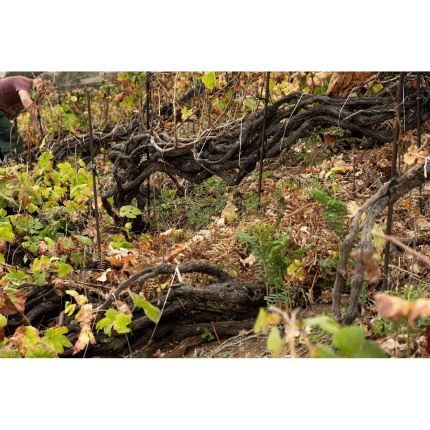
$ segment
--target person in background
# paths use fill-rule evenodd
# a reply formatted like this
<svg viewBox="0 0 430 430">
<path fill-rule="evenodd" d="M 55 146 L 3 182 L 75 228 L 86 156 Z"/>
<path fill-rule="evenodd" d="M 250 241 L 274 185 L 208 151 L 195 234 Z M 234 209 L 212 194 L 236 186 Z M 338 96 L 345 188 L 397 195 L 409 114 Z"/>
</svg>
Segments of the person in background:
<svg viewBox="0 0 430 430">
<path fill-rule="evenodd" d="M 42 138 L 42 131 L 40 125 L 40 119 L 38 107 L 31 97 L 33 91 L 42 95 L 47 86 L 47 82 L 52 81 L 53 75 L 47 72 L 45 72 L 33 79 L 22 76 L 13 76 L 0 79 L 0 159 L 4 160 L 9 157 L 20 155 L 23 151 L 23 147 L 22 140 L 19 136 L 13 122 L 23 110 L 30 112 L 31 125 L 37 137 Z"/>
</svg>

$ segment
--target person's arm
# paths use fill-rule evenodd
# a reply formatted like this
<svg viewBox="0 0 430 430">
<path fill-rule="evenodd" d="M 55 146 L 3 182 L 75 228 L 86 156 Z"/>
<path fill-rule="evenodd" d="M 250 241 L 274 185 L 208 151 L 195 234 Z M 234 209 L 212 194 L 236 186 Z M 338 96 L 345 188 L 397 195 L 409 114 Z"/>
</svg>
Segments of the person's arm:
<svg viewBox="0 0 430 430">
<path fill-rule="evenodd" d="M 31 123 L 34 130 L 38 136 L 42 136 L 42 133 L 39 126 L 38 119 L 38 110 L 36 105 L 35 105 L 28 92 L 24 90 L 20 90 L 18 93 L 22 103 L 25 109 L 30 112 Z"/>
</svg>

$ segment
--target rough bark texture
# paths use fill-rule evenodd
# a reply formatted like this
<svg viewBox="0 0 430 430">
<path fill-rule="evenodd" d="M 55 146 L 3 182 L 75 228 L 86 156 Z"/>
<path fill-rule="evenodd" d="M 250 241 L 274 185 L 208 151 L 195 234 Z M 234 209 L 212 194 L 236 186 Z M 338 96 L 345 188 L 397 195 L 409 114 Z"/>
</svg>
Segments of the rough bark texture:
<svg viewBox="0 0 430 430">
<path fill-rule="evenodd" d="M 207 273 L 220 280 L 203 288 L 197 288 L 181 283 L 172 285 L 169 292 L 150 303 L 164 309 L 157 327 L 140 309 L 134 310 L 131 331 L 127 336 L 118 334 L 113 330 L 113 336 L 109 337 L 100 332 L 96 334 L 97 344 L 89 346 L 87 350 L 76 355 L 78 357 L 120 357 L 131 356 L 148 357 L 156 353 L 159 349 L 192 336 L 201 336 L 207 329 L 220 338 L 230 337 L 238 334 L 240 330 L 251 329 L 259 308 L 264 305 L 265 288 L 259 284 L 248 284 L 229 279 L 227 273 L 202 261 L 180 265 L 162 264 L 148 268 L 134 275 L 115 290 L 115 297 L 125 301 L 133 308 L 131 300 L 125 290 L 129 288 L 137 290 L 142 281 L 162 274 L 173 273 L 178 269 L 182 273 L 198 272 Z M 61 294 L 52 287 L 38 287 L 31 290 L 26 304 L 25 317 L 18 315 L 10 317 L 7 329 L 10 336 L 19 325 L 29 322 L 36 327 L 45 327 L 50 323 L 56 323 L 63 318 L 64 300 Z M 87 292 L 87 296 L 95 309 L 102 310 L 108 308 L 112 301 L 112 296 L 108 295 L 105 299 L 99 294 Z M 76 342 L 80 329 L 73 317 L 65 317 L 64 323 L 69 329 L 69 337 L 72 342 Z M 67 350 L 62 356 L 72 357 L 72 350 Z M 98 312 L 97 320 L 103 316 L 104 312 Z"/>
<path fill-rule="evenodd" d="M 340 247 L 339 262 L 337 268 L 337 272 L 333 292 L 333 310 L 336 318 L 344 323 L 349 324 L 354 320 L 358 312 L 358 302 L 364 279 L 364 268 L 362 262 L 358 260 L 357 264 L 351 279 L 351 292 L 348 306 L 345 316 L 341 312 L 341 305 L 340 301 L 342 292 L 346 286 L 347 276 L 347 262 L 352 250 L 357 235 L 361 233 L 358 249 L 361 255 L 365 255 L 373 251 L 372 230 L 377 218 L 388 205 L 394 203 L 401 197 L 424 182 L 430 179 L 429 175 L 425 176 L 425 168 L 421 164 L 413 167 L 400 176 L 391 180 L 383 185 L 374 196 L 368 199 L 355 215 L 351 223 L 349 232 L 343 241 Z"/>
<path fill-rule="evenodd" d="M 167 133 L 147 130 L 139 117 L 132 118 L 128 123 L 117 125 L 109 131 L 94 131 L 94 144 L 98 147 L 111 147 L 110 157 L 114 164 L 112 173 L 114 181 L 114 186 L 103 194 L 103 204 L 111 215 L 115 213 L 106 199 L 113 197 L 115 207 L 119 207 L 136 199 L 142 210 L 146 200 L 142 183 L 155 172 L 163 172 L 197 183 L 215 174 L 231 185 L 237 184 L 254 169 L 259 159 L 264 112 L 262 108 L 240 121 L 209 129 L 197 137 L 176 139 Z M 285 96 L 268 107 L 266 116 L 264 158 L 272 158 L 287 150 L 299 139 L 320 128 L 338 126 L 357 135 L 366 137 L 374 144 L 381 144 L 393 140 L 393 121 L 395 114 L 393 99 L 397 83 L 393 81 L 378 95 L 371 97 L 333 97 L 296 92 Z M 416 91 L 411 80 L 406 80 L 402 109 L 404 130 L 410 130 L 416 126 Z M 70 136 L 52 147 L 57 160 L 68 154 L 73 154 L 76 149 L 85 151 L 88 147 L 88 136 Z M 429 118 L 429 91 L 422 91 L 422 122 Z M 190 92 L 190 97 L 199 94 L 197 88 Z M 170 112 L 167 105 L 166 114 Z"/>
</svg>

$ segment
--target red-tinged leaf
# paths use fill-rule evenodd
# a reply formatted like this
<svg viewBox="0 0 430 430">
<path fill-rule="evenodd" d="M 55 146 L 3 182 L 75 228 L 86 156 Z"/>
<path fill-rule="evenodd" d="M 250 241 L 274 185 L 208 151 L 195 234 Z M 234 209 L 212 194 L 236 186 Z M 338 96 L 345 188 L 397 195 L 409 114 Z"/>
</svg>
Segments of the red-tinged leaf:
<svg viewBox="0 0 430 430">
<path fill-rule="evenodd" d="M 370 283 L 375 283 L 379 280 L 380 276 L 380 271 L 379 264 L 374 255 L 374 251 L 362 251 L 356 250 L 351 253 L 351 257 L 361 264 L 363 268 L 365 277 Z"/>
<path fill-rule="evenodd" d="M 26 296 L 24 292 L 22 291 L 7 289 L 9 290 L 4 290 L 0 291 L 0 314 L 7 316 L 12 315 L 23 312 L 25 308 Z"/>
<path fill-rule="evenodd" d="M 73 355 L 81 351 L 85 348 L 90 344 L 95 344 L 96 342 L 95 338 L 90 326 L 87 326 L 83 327 L 75 344 L 73 348 Z"/>
<path fill-rule="evenodd" d="M 38 247 L 38 254 L 41 255 L 47 255 L 48 253 L 48 247 L 45 241 L 44 242 L 43 240 L 39 242 Z"/>
<path fill-rule="evenodd" d="M 384 293 L 380 293 L 375 296 L 375 302 L 376 308 L 380 315 L 384 317 L 389 319 L 408 316 L 411 307 L 411 303 L 398 297 L 394 297 Z"/>
<path fill-rule="evenodd" d="M 408 322 L 411 327 L 414 323 L 417 318 L 430 316 L 430 300 L 428 299 L 419 299 L 411 303 L 412 304 L 411 309 L 409 315 Z"/>
<path fill-rule="evenodd" d="M 11 345 L 19 351 L 21 355 L 26 355 L 27 351 L 38 344 L 40 341 L 39 332 L 35 327 L 29 326 L 19 326 L 15 331 L 14 335 L 10 339 Z"/>
<path fill-rule="evenodd" d="M 123 301 L 119 300 L 115 300 L 113 303 L 113 304 L 117 309 L 120 312 L 126 315 L 131 316 L 132 314 L 132 312 L 128 305 Z"/>
<path fill-rule="evenodd" d="M 82 295 L 79 295 L 75 297 L 75 300 L 79 307 L 81 307 L 87 303 L 88 303 L 88 298 L 86 296 Z"/>
<path fill-rule="evenodd" d="M 417 318 L 430 316 L 430 299 L 419 299 L 415 301 L 410 301 L 380 293 L 375 296 L 376 308 L 381 316 L 389 319 L 401 317 L 408 317 L 408 322 L 411 327 Z"/>
<path fill-rule="evenodd" d="M 85 304 L 83 305 L 82 305 L 78 313 L 76 314 L 75 319 L 77 321 L 81 324 L 81 328 L 84 325 L 88 325 L 92 322 L 95 317 L 95 315 L 93 311 L 92 304 Z"/>
</svg>

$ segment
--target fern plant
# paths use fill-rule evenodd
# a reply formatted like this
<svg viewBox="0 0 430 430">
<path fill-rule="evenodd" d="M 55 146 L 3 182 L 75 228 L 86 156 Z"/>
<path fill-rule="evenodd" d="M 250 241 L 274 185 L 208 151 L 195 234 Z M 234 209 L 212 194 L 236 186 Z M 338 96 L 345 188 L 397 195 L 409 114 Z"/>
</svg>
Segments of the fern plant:
<svg viewBox="0 0 430 430">
<path fill-rule="evenodd" d="M 324 220 L 333 231 L 342 239 L 348 231 L 344 221 L 347 219 L 348 212 L 346 204 L 335 196 L 329 195 L 314 179 L 309 179 L 310 187 L 306 189 L 306 190 L 316 202 L 321 204 L 325 207 L 324 212 Z"/>
<path fill-rule="evenodd" d="M 283 302 L 289 307 L 291 303 L 294 292 L 292 288 L 286 286 L 285 279 L 288 269 L 294 260 L 303 256 L 304 250 L 302 249 L 293 250 L 288 233 L 279 233 L 274 225 L 268 225 L 261 223 L 256 223 L 251 225 L 244 231 L 240 231 L 237 233 L 241 242 L 248 245 L 251 252 L 256 258 L 256 272 L 260 279 L 266 285 L 266 300 L 269 305 L 279 302 Z"/>
</svg>

